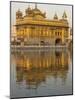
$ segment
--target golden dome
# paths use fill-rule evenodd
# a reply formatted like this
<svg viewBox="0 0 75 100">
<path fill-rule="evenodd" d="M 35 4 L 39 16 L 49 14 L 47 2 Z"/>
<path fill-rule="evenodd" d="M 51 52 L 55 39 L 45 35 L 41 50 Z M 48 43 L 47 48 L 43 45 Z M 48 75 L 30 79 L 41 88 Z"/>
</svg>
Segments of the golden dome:
<svg viewBox="0 0 75 100">
<path fill-rule="evenodd" d="M 32 11 L 29 5 L 28 8 L 27 7 L 26 12 L 31 12 Z"/>
<path fill-rule="evenodd" d="M 46 13 L 42 13 L 37 7 L 37 4 L 35 4 L 35 8 L 32 10 L 35 17 L 35 15 L 40 15 L 45 18 L 46 17 Z"/>
<path fill-rule="evenodd" d="M 22 13 L 19 8 L 18 11 L 17 10 L 16 15 L 22 15 Z"/>
<path fill-rule="evenodd" d="M 16 18 L 22 18 L 22 11 L 21 13 L 20 8 L 16 13 Z"/>
<path fill-rule="evenodd" d="M 34 9 L 33 10 L 34 13 L 37 14 L 41 14 L 41 11 L 37 8 L 37 4 L 36 4 Z"/>
</svg>

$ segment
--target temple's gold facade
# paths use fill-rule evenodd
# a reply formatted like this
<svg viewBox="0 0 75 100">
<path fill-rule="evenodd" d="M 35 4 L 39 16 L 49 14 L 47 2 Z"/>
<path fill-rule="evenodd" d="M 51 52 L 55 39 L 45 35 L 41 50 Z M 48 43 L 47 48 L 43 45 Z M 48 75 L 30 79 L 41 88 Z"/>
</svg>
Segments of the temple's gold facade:
<svg viewBox="0 0 75 100">
<path fill-rule="evenodd" d="M 67 41 L 69 34 L 69 26 L 66 13 L 64 10 L 64 12 L 61 19 L 58 18 L 57 14 L 55 14 L 52 20 L 47 19 L 46 17 L 46 13 L 42 13 L 37 7 L 37 6 L 36 4 L 34 9 L 32 9 L 29 7 L 25 10 L 25 14 L 26 13 L 24 17 L 22 13 L 19 9 L 16 13 L 16 31 L 17 41 L 20 41 L 21 44 L 26 45 L 42 45 L 40 44 L 47 45 L 51 45 L 62 44 L 66 44 L 67 42 Z"/>
</svg>

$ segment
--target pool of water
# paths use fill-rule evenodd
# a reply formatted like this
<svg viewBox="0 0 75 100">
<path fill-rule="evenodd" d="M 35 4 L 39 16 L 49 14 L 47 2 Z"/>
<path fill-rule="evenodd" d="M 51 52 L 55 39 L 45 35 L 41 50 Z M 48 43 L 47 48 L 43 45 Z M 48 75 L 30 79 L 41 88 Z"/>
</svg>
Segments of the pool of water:
<svg viewBox="0 0 75 100">
<path fill-rule="evenodd" d="M 62 50 L 58 49 L 58 50 L 53 49 L 43 50 L 37 50 L 33 49 L 35 50 L 15 50 L 11 51 L 11 65 L 10 72 L 11 70 L 10 83 L 10 94 L 11 98 L 27 97 L 40 96 L 46 96 L 61 95 L 72 94 L 72 53 L 67 49 Z"/>
</svg>

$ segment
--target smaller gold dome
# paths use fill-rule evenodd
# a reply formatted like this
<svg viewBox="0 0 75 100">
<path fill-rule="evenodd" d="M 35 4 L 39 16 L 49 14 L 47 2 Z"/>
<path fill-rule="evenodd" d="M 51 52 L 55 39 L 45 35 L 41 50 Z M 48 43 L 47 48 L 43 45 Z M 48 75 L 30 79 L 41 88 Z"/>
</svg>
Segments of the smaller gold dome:
<svg viewBox="0 0 75 100">
<path fill-rule="evenodd" d="M 16 13 L 16 18 L 22 18 L 22 13 L 19 8 L 18 11 Z"/>
<path fill-rule="evenodd" d="M 22 15 L 22 13 L 19 8 L 18 11 L 17 10 L 16 15 Z"/>
<path fill-rule="evenodd" d="M 29 5 L 28 8 L 27 7 L 26 12 L 28 12 L 32 11 Z"/>
</svg>

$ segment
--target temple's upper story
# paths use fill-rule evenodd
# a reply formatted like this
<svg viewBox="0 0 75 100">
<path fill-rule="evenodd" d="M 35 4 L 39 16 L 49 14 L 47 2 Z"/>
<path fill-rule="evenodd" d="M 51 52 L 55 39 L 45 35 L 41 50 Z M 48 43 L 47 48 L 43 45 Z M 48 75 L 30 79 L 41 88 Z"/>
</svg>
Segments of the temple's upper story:
<svg viewBox="0 0 75 100">
<path fill-rule="evenodd" d="M 33 9 L 32 10 L 30 6 L 28 6 L 28 7 L 25 11 L 25 15 L 23 15 L 23 14 L 19 9 L 16 13 L 16 25 L 30 24 L 37 25 L 43 25 L 56 26 L 65 27 L 69 27 L 68 20 L 67 19 L 67 15 L 65 11 L 64 12 L 61 19 L 59 19 L 57 13 L 54 14 L 56 15 L 54 15 L 52 20 L 47 19 L 46 14 L 46 12 L 43 13 L 42 11 L 38 9 L 37 5 L 35 3 L 35 8 Z"/>
<path fill-rule="evenodd" d="M 16 18 L 19 19 L 25 18 L 23 19 L 27 18 L 31 19 L 29 18 L 35 18 L 44 19 L 46 17 L 46 13 L 42 13 L 37 7 L 37 6 L 36 4 L 34 9 L 29 8 L 31 7 L 29 5 L 28 7 L 25 11 L 26 15 L 24 16 L 22 16 L 22 13 L 19 9 L 16 13 Z"/>
</svg>

